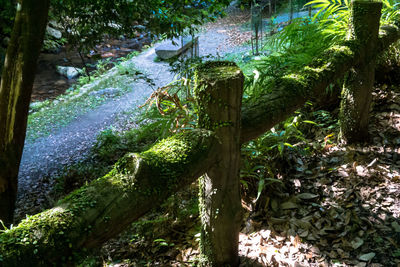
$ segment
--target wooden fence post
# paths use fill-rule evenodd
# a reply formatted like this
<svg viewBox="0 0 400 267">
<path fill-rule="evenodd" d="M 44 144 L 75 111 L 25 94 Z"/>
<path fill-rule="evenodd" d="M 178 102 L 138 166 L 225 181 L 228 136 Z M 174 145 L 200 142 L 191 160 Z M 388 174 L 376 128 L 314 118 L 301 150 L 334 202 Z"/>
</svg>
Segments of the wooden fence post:
<svg viewBox="0 0 400 267">
<path fill-rule="evenodd" d="M 239 262 L 238 253 L 238 240 L 242 216 L 241 209 L 241 200 L 239 186 L 239 181 L 241 110 L 244 77 L 238 66 L 234 63 L 228 62 L 209 62 L 202 65 L 197 69 L 195 95 L 199 108 L 199 126 L 215 132 L 220 141 L 218 149 L 216 162 L 200 180 L 200 209 L 202 225 L 201 250 L 203 264 L 207 266 L 237 266 Z"/>
<path fill-rule="evenodd" d="M 372 99 L 372 91 L 375 78 L 375 60 L 377 52 L 379 27 L 381 14 L 382 2 L 377 2 L 352 1 L 352 6 L 349 36 L 349 39 L 355 40 L 357 45 L 364 46 L 363 52 L 360 56 L 360 63 L 350 69 L 348 76 L 345 80 L 342 95 L 340 114 L 340 125 L 342 138 L 348 143 L 352 143 L 361 141 L 365 141 L 368 136 L 368 128 L 370 107 Z"/>
</svg>

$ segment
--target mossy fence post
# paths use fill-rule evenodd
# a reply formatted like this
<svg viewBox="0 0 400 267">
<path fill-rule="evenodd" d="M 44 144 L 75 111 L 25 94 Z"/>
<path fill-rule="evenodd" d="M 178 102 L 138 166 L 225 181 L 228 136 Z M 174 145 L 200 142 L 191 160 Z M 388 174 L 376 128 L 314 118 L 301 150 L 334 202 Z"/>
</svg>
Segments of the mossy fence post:
<svg viewBox="0 0 400 267">
<path fill-rule="evenodd" d="M 202 224 L 201 243 L 202 264 L 206 266 L 235 266 L 239 265 L 238 247 L 239 232 L 242 218 L 241 207 L 241 201 L 239 185 L 240 145 L 241 117 L 241 107 L 244 77 L 238 66 L 230 62 L 209 62 L 200 66 L 196 72 L 196 82 L 195 95 L 199 108 L 199 126 L 215 132 L 220 141 L 217 154 L 217 160 L 200 180 L 200 211 Z"/>
<path fill-rule="evenodd" d="M 360 56 L 360 63 L 351 68 L 345 80 L 342 93 L 342 97 L 340 113 L 340 121 L 341 135 L 344 141 L 351 143 L 365 141 L 368 136 L 369 115 L 372 98 L 372 91 L 375 78 L 375 65 L 378 43 L 379 26 L 382 6 L 382 2 L 375 2 L 353 1 L 352 6 L 349 36 L 348 39 L 356 41 L 356 45 L 365 46 L 364 49 L 359 50 L 364 52 Z"/>
</svg>

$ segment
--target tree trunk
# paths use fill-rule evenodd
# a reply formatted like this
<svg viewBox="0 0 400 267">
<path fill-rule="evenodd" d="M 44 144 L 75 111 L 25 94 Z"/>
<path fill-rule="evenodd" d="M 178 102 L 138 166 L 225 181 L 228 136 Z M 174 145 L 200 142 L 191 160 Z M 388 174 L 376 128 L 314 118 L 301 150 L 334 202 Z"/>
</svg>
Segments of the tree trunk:
<svg viewBox="0 0 400 267">
<path fill-rule="evenodd" d="M 128 154 L 118 161 L 112 171 L 105 176 L 75 191 L 65 198 L 54 208 L 30 217 L 23 221 L 16 227 L 6 231 L 0 235 L 0 266 L 24 266 L 28 261 L 30 266 L 45 266 L 62 265 L 62 258 L 67 258 L 77 252 L 98 246 L 105 241 L 119 233 L 132 222 L 156 206 L 161 204 L 172 194 L 193 182 L 208 169 L 215 160 L 215 148 L 218 142 L 214 135 L 210 131 L 202 130 L 193 130 L 164 140 L 141 154 Z"/>
<path fill-rule="evenodd" d="M 199 109 L 199 126 L 215 132 L 220 142 L 217 148 L 217 157 L 215 162 L 212 166 L 200 179 L 200 211 L 202 226 L 200 243 L 202 263 L 206 266 L 237 266 L 239 262 L 238 253 L 238 242 L 242 216 L 239 183 L 241 107 L 244 77 L 241 71 L 236 64 L 229 62 L 208 62 L 198 68 L 196 72 L 196 82 L 195 95 Z"/>
<path fill-rule="evenodd" d="M 372 98 L 372 93 L 375 77 L 375 59 L 377 55 L 377 45 L 382 4 L 381 2 L 365 2 L 357 1 L 352 3 L 351 26 L 349 34 L 349 38 L 356 41 L 365 47 L 360 57 L 361 61 L 357 65 L 353 66 L 345 80 L 342 95 L 340 114 L 340 121 L 341 137 L 348 143 L 364 141 L 368 138 L 368 133 L 369 115 Z"/>
<path fill-rule="evenodd" d="M 8 46 L 0 87 L 0 220 L 2 220 L 7 224 L 12 223 L 17 190 L 17 185 L 18 171 L 25 138 L 28 112 L 33 83 L 36 70 L 36 63 L 40 53 L 47 22 L 47 17 L 49 5 L 49 0 L 24 0 L 18 7 L 11 39 Z"/>
</svg>

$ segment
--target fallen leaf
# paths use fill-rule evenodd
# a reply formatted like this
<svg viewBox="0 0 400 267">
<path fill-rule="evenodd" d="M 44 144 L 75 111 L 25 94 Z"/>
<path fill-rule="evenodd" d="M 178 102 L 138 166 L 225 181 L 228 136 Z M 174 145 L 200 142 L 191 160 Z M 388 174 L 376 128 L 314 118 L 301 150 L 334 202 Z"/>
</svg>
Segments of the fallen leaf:
<svg viewBox="0 0 400 267">
<path fill-rule="evenodd" d="M 391 224 L 392 228 L 396 231 L 395 232 L 399 233 L 400 231 L 400 225 L 396 222 L 392 222 Z"/>
<path fill-rule="evenodd" d="M 376 254 L 373 252 L 365 254 L 364 254 L 360 256 L 359 257 L 358 259 L 362 261 L 368 261 L 372 260 L 375 256 Z"/>
<path fill-rule="evenodd" d="M 310 193 L 302 193 L 296 196 L 299 197 L 297 198 L 304 200 L 309 200 L 314 199 L 318 197 L 319 197 L 319 195 Z"/>
<path fill-rule="evenodd" d="M 281 209 L 285 210 L 290 209 L 296 209 L 298 208 L 297 204 L 296 204 L 292 202 L 285 202 L 281 204 Z"/>
<path fill-rule="evenodd" d="M 364 240 L 358 237 L 355 238 L 355 239 L 351 241 L 351 245 L 353 249 L 357 249 L 363 245 L 364 244 Z"/>
</svg>

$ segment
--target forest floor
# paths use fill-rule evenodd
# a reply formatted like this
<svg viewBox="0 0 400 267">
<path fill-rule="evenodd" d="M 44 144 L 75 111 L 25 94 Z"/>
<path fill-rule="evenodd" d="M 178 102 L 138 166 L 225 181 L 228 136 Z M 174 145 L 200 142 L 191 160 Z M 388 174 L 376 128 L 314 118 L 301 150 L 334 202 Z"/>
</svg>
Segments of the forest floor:
<svg viewBox="0 0 400 267">
<path fill-rule="evenodd" d="M 288 148 L 282 158 L 276 158 L 280 164 L 279 181 L 266 185 L 260 198 L 256 200 L 258 188 L 243 188 L 243 211 L 245 215 L 240 236 L 239 252 L 243 266 L 400 266 L 400 202 L 398 198 L 400 191 L 400 104 L 400 87 L 383 85 L 376 88 L 374 95 L 374 105 L 370 127 L 370 142 L 352 146 L 335 143 L 337 130 L 337 109 L 329 113 L 333 120 L 324 125 L 312 128 L 303 143 L 314 145 L 313 153 L 307 155 Z M 153 47 L 131 60 L 136 68 L 142 70 L 155 85 L 151 85 L 145 80 L 134 81 L 129 85 L 134 89 L 126 94 L 111 99 L 90 112 L 81 115 L 67 125 L 45 136 L 26 142 L 20 173 L 20 191 L 17 206 L 17 219 L 52 206 L 55 200 L 49 194 L 56 182 L 49 177 L 88 156 L 99 132 L 112 126 L 121 128 L 133 126 L 123 124 L 127 116 L 157 88 L 170 82 L 174 78 L 167 63 L 156 61 Z M 198 246 L 200 226 L 197 207 L 197 185 L 193 184 L 190 188 L 174 196 L 161 208 L 155 210 L 134 224 L 117 238 L 109 241 L 98 251 L 83 262 L 81 266 L 189 266 L 196 263 L 199 252 Z M 239 13 L 206 26 L 200 37 L 200 55 L 211 53 L 216 56 L 239 49 L 241 44 L 250 39 L 252 33 L 243 30 L 238 26 L 249 20 L 249 13 Z"/>
<path fill-rule="evenodd" d="M 398 197 L 400 193 L 400 104 L 400 86 L 383 86 L 376 87 L 374 94 L 374 106 L 369 130 L 370 142 L 349 146 L 333 143 L 337 138 L 331 133 L 337 133 L 337 108 L 331 112 L 330 122 L 324 125 L 312 127 L 309 131 L 309 136 L 302 143 L 317 147 L 309 156 L 294 150 L 287 150 L 282 157 L 276 159 L 279 163 L 279 183 L 271 183 L 264 188 L 261 199 L 256 200 L 257 189 L 242 188 L 244 219 L 240 236 L 239 252 L 242 266 L 372 266 L 376 267 L 400 266 L 400 201 Z M 197 200 L 197 185 L 193 184 L 191 188 L 175 196 L 160 209 L 149 214 L 133 225 L 118 238 L 107 242 L 101 252 L 101 259 L 106 266 L 185 266 L 195 264 L 199 255 L 199 234 L 200 224 L 197 211 L 183 215 L 182 210 L 192 210 Z"/>
</svg>

